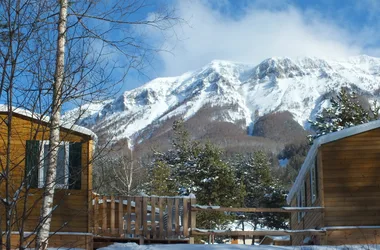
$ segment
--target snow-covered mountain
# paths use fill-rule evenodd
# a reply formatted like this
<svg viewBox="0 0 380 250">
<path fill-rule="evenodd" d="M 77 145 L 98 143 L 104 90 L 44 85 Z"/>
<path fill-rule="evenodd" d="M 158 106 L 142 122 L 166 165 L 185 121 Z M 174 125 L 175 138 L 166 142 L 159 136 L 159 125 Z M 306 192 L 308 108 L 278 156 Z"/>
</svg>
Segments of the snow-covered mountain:
<svg viewBox="0 0 380 250">
<path fill-rule="evenodd" d="M 329 104 L 329 95 L 343 87 L 347 87 L 367 96 L 371 100 L 380 98 L 380 59 L 363 55 L 342 60 L 327 60 L 316 58 L 269 58 L 257 65 L 248 65 L 232 62 L 215 60 L 197 71 L 189 72 L 177 77 L 157 78 L 136 89 L 124 92 L 118 99 L 100 104 L 95 104 L 93 109 L 87 106 L 92 111 L 85 114 L 79 123 L 97 132 L 106 133 L 108 137 L 117 140 L 128 138 L 134 140 L 140 137 L 144 132 L 144 138 L 148 138 L 163 123 L 171 118 L 182 116 L 185 120 L 195 116 L 204 108 L 214 109 L 207 118 L 211 121 L 221 121 L 239 124 L 243 129 L 252 128 L 256 120 L 262 115 L 276 111 L 289 111 L 300 125 L 307 126 L 307 120 L 311 118 L 325 106 Z"/>
</svg>

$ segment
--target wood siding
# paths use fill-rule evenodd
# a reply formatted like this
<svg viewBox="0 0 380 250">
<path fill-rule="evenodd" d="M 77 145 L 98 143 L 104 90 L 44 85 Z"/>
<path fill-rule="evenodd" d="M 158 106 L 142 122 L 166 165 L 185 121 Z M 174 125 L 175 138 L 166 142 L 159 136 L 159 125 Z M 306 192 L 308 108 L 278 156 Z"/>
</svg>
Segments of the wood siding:
<svg viewBox="0 0 380 250">
<path fill-rule="evenodd" d="M 318 151 L 318 172 L 319 196 L 317 202 L 311 206 L 321 206 L 325 207 L 324 213 L 306 215 L 298 224 L 296 212 L 291 216 L 291 228 L 295 230 L 300 229 L 310 229 L 318 227 L 349 226 L 380 226 L 380 129 L 376 129 L 359 134 L 322 145 Z M 345 244 L 373 244 L 379 242 L 380 231 L 375 229 L 353 229 L 341 230 L 328 230 L 326 236 L 320 239 L 320 244 L 338 245 Z M 307 185 L 307 204 L 310 205 L 310 172 L 305 178 Z M 302 244 L 303 236 L 294 236 L 291 244 L 296 245 Z M 294 197 L 290 206 L 297 206 L 296 201 L 296 197 Z"/>
<path fill-rule="evenodd" d="M 298 223 L 298 214 L 299 213 L 295 212 L 291 214 L 291 230 L 316 229 L 322 227 L 323 216 L 323 212 L 309 212 L 305 213 L 304 217 Z M 318 186 L 318 195 L 313 204 L 312 201 L 311 194 L 310 175 L 309 171 L 305 178 L 306 182 L 306 202 L 307 206 L 321 206 L 321 189 L 319 184 Z M 302 245 L 304 240 L 305 236 L 301 235 L 292 235 L 291 237 L 292 245 Z M 295 196 L 291 203 L 291 207 L 297 207 L 296 200 Z M 319 237 L 315 237 L 314 241 L 317 245 L 321 242 Z"/>
<path fill-rule="evenodd" d="M 58 207 L 53 213 L 51 231 L 76 232 L 89 232 L 90 223 L 89 216 L 89 206 L 88 201 L 91 200 L 90 192 L 91 184 L 91 153 L 92 142 L 89 136 L 80 134 L 66 129 L 61 129 L 61 141 L 74 142 L 82 142 L 82 148 L 81 152 L 82 156 L 81 190 L 61 189 L 57 189 L 55 193 L 54 203 Z M 15 114 L 13 118 L 11 148 L 11 186 L 11 195 L 20 187 L 25 175 L 25 157 L 27 153 L 25 149 L 26 140 L 49 140 L 49 130 L 46 123 Z M 26 218 L 24 228 L 25 231 L 33 231 L 37 225 L 40 212 L 42 193 L 42 189 L 36 189 L 27 190 L 23 189 L 17 207 L 17 215 L 14 216 L 21 222 L 21 217 Z M 0 113 L 0 169 L 5 166 L 6 157 L 7 135 L 6 115 Z M 4 182 L 0 185 L 0 195 L 4 196 L 5 191 Z M 16 223 L 11 231 L 18 231 L 19 224 Z M 25 200 L 27 212 L 23 216 Z M 4 219 L 0 228 L 4 229 Z M 4 211 L 2 206 L 0 210 Z"/>
<path fill-rule="evenodd" d="M 323 163 L 325 195 L 325 226 L 371 226 L 380 225 L 380 214 L 379 210 L 380 206 L 380 128 L 359 134 L 333 142 L 326 144 L 321 147 L 323 158 Z M 335 232 L 328 235 L 328 242 L 334 243 L 334 239 L 341 241 L 348 237 L 342 233 Z M 367 233 L 359 233 L 363 242 L 357 242 L 357 237 L 353 236 L 355 243 L 365 243 L 368 241 L 373 241 L 373 232 Z"/>
</svg>

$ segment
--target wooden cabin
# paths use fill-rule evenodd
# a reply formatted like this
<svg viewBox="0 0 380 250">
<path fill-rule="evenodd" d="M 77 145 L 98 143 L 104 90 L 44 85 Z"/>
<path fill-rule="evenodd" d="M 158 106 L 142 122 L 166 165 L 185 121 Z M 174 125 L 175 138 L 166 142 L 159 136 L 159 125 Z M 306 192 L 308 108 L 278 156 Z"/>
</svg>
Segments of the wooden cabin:
<svg viewBox="0 0 380 250">
<path fill-rule="evenodd" d="M 368 244 L 378 244 L 380 240 L 380 120 L 349 128 L 323 136 L 315 140 L 303 164 L 294 184 L 287 197 L 287 202 L 293 207 L 310 207 L 310 211 L 304 212 L 292 213 L 290 226 L 292 230 L 299 230 L 316 229 L 325 233 L 321 236 L 311 235 L 299 235 L 291 237 L 292 245 L 312 244 L 329 245 Z M 318 212 L 312 211 L 312 207 L 322 207 Z"/>
<path fill-rule="evenodd" d="M 7 111 L 0 111 L 0 172 L 5 173 L 7 157 L 10 161 L 10 178 L 8 182 L 9 194 L 18 201 L 12 215 L 12 247 L 17 248 L 22 241 L 25 246 L 34 247 L 36 232 L 39 222 L 39 217 L 41 205 L 45 171 L 47 164 L 47 155 L 49 148 L 49 134 L 48 121 L 26 111 L 17 109 L 13 112 L 10 142 L 10 157 L 6 156 L 8 141 L 8 129 L 9 119 Z M 91 212 L 92 169 L 91 165 L 95 136 L 92 132 L 87 129 L 75 126 L 61 126 L 61 141 L 58 153 L 58 161 L 56 187 L 54 201 L 55 208 L 52 217 L 49 247 L 60 247 L 92 249 L 92 235 L 90 230 L 92 225 Z M 0 203 L 1 232 L 5 233 L 5 204 Z M 6 182 L 0 178 L 0 198 L 5 198 Z M 24 238 L 20 241 L 20 234 Z"/>
</svg>

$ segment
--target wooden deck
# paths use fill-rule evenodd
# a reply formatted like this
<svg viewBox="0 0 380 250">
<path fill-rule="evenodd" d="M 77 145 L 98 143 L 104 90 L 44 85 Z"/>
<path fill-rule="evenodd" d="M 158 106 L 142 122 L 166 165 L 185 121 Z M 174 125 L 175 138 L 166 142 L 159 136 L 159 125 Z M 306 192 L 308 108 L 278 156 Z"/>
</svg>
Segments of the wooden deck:
<svg viewBox="0 0 380 250">
<path fill-rule="evenodd" d="M 292 213 L 302 211 L 314 213 L 322 211 L 323 207 L 293 208 L 288 207 L 278 208 L 234 208 L 202 206 L 196 205 L 196 199 L 185 197 L 134 197 L 95 196 L 92 201 L 93 211 L 93 223 L 92 232 L 94 235 L 94 249 L 106 246 L 116 242 L 134 242 L 138 244 L 188 244 L 193 242 L 193 237 L 204 235 L 222 235 L 228 237 L 259 236 L 272 235 L 272 236 L 301 234 L 308 235 L 324 235 L 325 231 L 317 230 L 295 231 L 274 230 L 240 231 L 216 231 L 196 228 L 196 215 L 198 211 L 227 212 L 244 212 L 255 213 L 259 212 Z"/>
<path fill-rule="evenodd" d="M 92 201 L 93 224 L 92 231 L 94 235 L 94 246 L 108 244 L 108 242 L 135 242 L 140 244 L 161 243 L 189 243 L 191 223 L 196 219 L 191 217 L 196 215 L 191 210 L 191 206 L 195 204 L 197 200 L 186 197 L 140 197 L 132 196 L 134 197 L 95 196 Z"/>
</svg>

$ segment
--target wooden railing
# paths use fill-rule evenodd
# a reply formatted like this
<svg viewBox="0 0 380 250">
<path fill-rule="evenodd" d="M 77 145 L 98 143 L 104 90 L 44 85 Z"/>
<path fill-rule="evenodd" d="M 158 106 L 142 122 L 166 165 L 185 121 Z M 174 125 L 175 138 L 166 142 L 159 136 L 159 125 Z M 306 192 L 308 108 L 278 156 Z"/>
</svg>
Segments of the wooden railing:
<svg viewBox="0 0 380 250">
<path fill-rule="evenodd" d="M 92 211 L 93 215 L 92 230 L 95 236 L 107 236 L 121 238 L 137 238 L 147 240 L 175 240 L 189 239 L 197 235 L 222 235 L 235 237 L 244 236 L 287 235 L 293 235 L 297 234 L 308 235 L 324 235 L 326 231 L 320 230 L 272 230 L 240 231 L 226 231 L 207 229 L 200 229 L 196 227 L 196 214 L 200 211 L 260 213 L 264 212 L 277 213 L 312 212 L 321 212 L 325 209 L 321 207 L 314 207 L 296 208 L 292 207 L 274 208 L 238 208 L 202 206 L 196 205 L 196 199 L 187 197 L 164 197 L 130 196 L 126 197 L 122 196 L 94 196 L 92 203 L 93 207 Z"/>
<path fill-rule="evenodd" d="M 218 235 L 238 237 L 241 236 L 263 236 L 267 235 L 276 236 L 295 235 L 299 234 L 306 235 L 325 235 L 326 231 L 324 230 L 311 229 L 299 230 L 266 230 L 244 231 L 217 230 L 209 229 L 200 229 L 192 226 L 191 231 L 191 236 L 202 235 L 214 235 L 212 236 Z M 193 214 L 192 216 L 196 218 L 196 213 L 200 211 L 219 212 L 231 212 L 254 213 L 284 213 L 307 212 L 312 213 L 325 211 L 323 207 L 292 207 L 270 208 L 239 208 L 207 206 L 192 205 L 191 210 Z"/>
<path fill-rule="evenodd" d="M 191 222 L 196 220 L 192 216 L 190 207 L 196 203 L 196 199 L 185 197 L 141 197 L 131 196 L 125 197 L 103 196 L 95 196 L 93 200 L 93 232 L 95 235 L 128 238 L 161 239 L 179 239 L 188 238 L 190 235 Z"/>
</svg>

